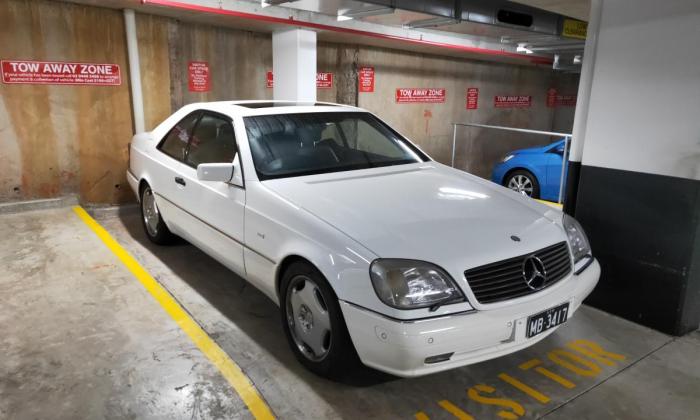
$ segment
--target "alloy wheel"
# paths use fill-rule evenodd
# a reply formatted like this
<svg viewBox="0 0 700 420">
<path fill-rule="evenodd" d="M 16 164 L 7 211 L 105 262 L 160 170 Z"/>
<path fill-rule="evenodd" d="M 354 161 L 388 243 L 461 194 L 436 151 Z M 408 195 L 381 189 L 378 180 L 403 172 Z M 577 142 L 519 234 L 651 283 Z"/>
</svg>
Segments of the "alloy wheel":
<svg viewBox="0 0 700 420">
<path fill-rule="evenodd" d="M 313 280 L 304 275 L 298 275 L 290 281 L 285 300 L 286 316 L 292 338 L 300 351 L 307 359 L 317 362 L 324 359 L 330 351 L 332 330 L 328 307 L 318 286 Z"/>
<path fill-rule="evenodd" d="M 510 189 L 527 196 L 532 196 L 533 190 L 533 185 L 532 180 L 528 177 L 524 175 L 519 174 L 512 177 L 509 181 L 507 187 Z"/>
<path fill-rule="evenodd" d="M 142 201 L 142 212 L 146 228 L 149 234 L 154 237 L 158 234 L 158 225 L 160 218 L 159 212 L 155 200 L 154 194 L 150 188 L 146 188 L 143 194 Z"/>
</svg>

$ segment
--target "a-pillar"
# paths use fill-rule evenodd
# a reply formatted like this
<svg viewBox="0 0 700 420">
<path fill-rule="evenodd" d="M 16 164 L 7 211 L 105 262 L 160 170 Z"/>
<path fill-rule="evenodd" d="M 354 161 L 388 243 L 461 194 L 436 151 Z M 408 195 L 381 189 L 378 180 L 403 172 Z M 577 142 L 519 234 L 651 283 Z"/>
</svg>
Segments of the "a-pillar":
<svg viewBox="0 0 700 420">
<path fill-rule="evenodd" d="M 316 65 L 317 61 L 316 38 L 316 32 L 302 29 L 291 29 L 273 33 L 273 75 L 274 79 L 273 96 L 275 100 L 290 100 L 302 102 L 316 102 Z"/>
</svg>

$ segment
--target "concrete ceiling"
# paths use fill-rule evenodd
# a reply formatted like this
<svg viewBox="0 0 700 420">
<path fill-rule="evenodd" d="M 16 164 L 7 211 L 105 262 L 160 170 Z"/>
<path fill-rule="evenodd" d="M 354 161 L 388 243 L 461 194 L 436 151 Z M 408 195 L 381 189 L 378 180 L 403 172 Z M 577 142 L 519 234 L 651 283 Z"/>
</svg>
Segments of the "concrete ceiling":
<svg viewBox="0 0 700 420">
<path fill-rule="evenodd" d="M 586 21 L 589 20 L 590 0 L 511 0 L 511 1 L 522 4 L 567 16 Z"/>
<path fill-rule="evenodd" d="M 62 0 L 68 2 L 120 9 L 131 8 L 138 12 L 154 14 L 192 22 L 259 32 L 270 32 L 291 26 L 306 27 L 316 31 L 319 40 L 333 42 L 365 45 L 398 49 L 420 53 L 427 53 L 517 64 L 541 66 L 551 68 L 552 59 L 550 54 L 535 54 L 527 55 L 516 51 L 515 45 L 501 43 L 498 35 L 504 35 L 490 28 L 487 32 L 480 27 L 463 28 L 455 25 L 457 32 L 427 29 L 416 30 L 378 23 L 362 19 L 340 22 L 336 18 L 337 3 L 349 0 L 330 0 L 326 3 L 316 0 L 317 7 L 330 14 L 283 7 L 260 8 L 260 0 L 181 0 L 175 1 L 155 0 Z M 362 2 L 351 1 L 361 6 Z M 520 35 L 515 30 L 511 35 Z"/>
</svg>

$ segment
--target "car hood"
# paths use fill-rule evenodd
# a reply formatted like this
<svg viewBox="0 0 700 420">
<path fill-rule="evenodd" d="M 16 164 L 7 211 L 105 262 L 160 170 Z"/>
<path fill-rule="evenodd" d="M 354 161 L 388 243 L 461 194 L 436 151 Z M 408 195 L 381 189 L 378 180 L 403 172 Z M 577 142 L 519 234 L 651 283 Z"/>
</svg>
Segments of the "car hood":
<svg viewBox="0 0 700 420">
<path fill-rule="evenodd" d="M 423 163 L 265 181 L 264 185 L 283 197 L 328 223 L 361 244 L 381 258 L 401 258 L 423 260 L 437 264 L 450 271 L 460 273 L 465 269 L 534 251 L 565 239 L 564 231 L 560 228 L 561 212 L 485 180 L 434 162 Z"/>
<path fill-rule="evenodd" d="M 545 153 L 555 147 L 564 142 L 561 140 L 556 142 L 542 146 L 538 146 L 529 148 L 519 149 L 509 152 L 508 154 L 516 155 L 519 154 L 536 154 Z"/>
</svg>

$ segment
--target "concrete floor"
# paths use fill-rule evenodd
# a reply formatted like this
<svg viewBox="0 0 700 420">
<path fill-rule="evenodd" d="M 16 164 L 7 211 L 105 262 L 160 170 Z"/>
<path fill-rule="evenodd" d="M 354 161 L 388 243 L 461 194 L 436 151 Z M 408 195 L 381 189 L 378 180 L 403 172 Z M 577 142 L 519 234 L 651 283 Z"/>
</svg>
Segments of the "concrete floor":
<svg viewBox="0 0 700 420">
<path fill-rule="evenodd" d="M 277 307 L 258 291 L 186 242 L 164 248 L 151 245 L 142 233 L 136 207 L 92 211 L 96 218 L 180 303 L 251 379 L 279 419 L 361 418 L 374 419 L 426 417 L 430 419 L 480 418 L 518 418 L 697 418 L 700 408 L 700 332 L 676 339 L 588 307 L 584 307 L 556 333 L 527 350 L 499 359 L 417 379 L 400 379 L 370 371 L 359 373 L 351 383 L 334 383 L 319 378 L 303 369 L 293 357 L 282 334 Z M 248 411 L 234 391 L 149 294 L 69 208 L 0 215 L 0 353 L 0 418 L 250 418 Z M 589 340 L 620 356 L 625 360 L 580 358 L 567 344 L 577 339 Z M 541 366 L 569 381 L 567 388 L 532 369 L 524 370 L 518 366 L 534 358 L 543 362 Z M 503 378 L 512 377 L 545 394 L 538 399 L 508 384 Z"/>
</svg>

